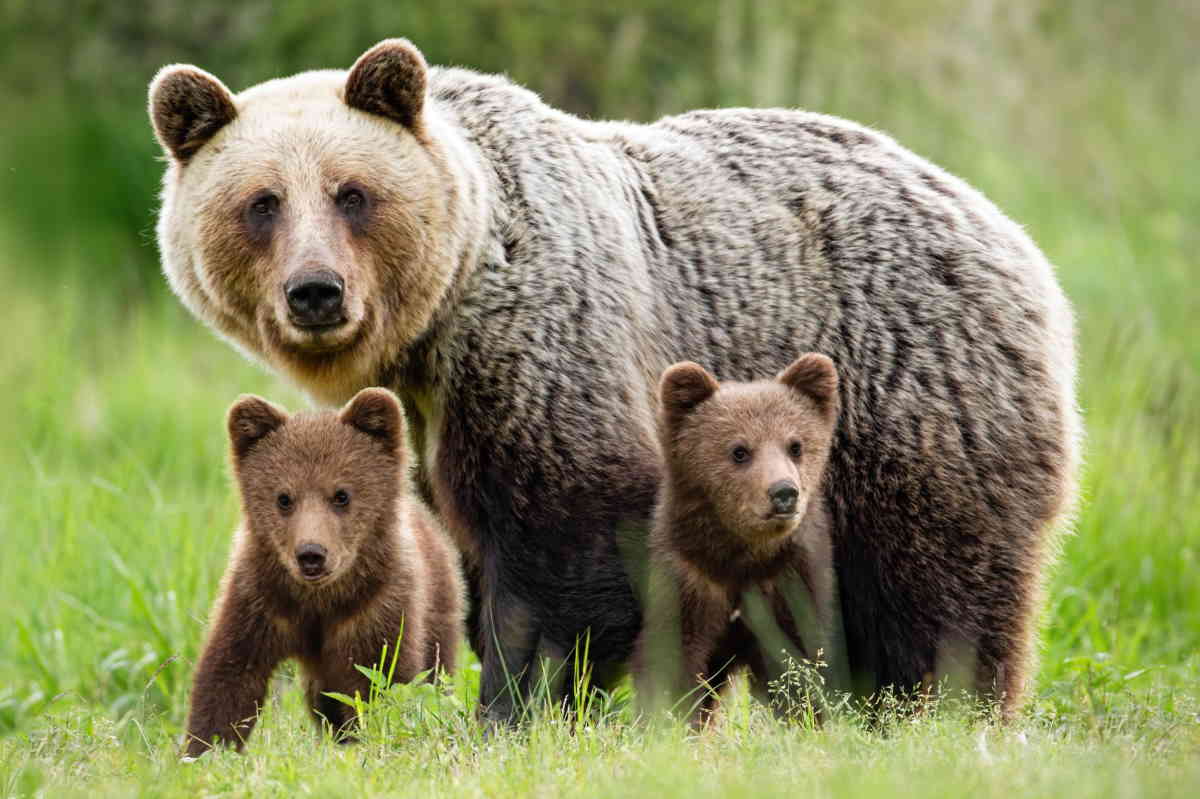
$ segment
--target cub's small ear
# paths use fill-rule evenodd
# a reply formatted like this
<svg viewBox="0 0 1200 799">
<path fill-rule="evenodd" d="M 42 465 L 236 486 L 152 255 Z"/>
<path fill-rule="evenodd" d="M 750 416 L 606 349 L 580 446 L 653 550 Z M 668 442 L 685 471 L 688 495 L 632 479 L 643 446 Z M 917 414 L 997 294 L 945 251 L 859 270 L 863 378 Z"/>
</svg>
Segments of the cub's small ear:
<svg viewBox="0 0 1200 799">
<path fill-rule="evenodd" d="M 712 396 L 720 388 L 717 379 L 702 367 L 694 362 L 684 361 L 668 367 L 661 376 L 659 392 L 662 411 L 667 421 L 676 421 L 684 417 L 700 404 Z"/>
<path fill-rule="evenodd" d="M 350 70 L 344 89 L 344 100 L 350 107 L 393 120 L 416 132 L 420 129 L 427 84 L 427 64 L 421 52 L 407 39 L 395 38 L 382 41 L 361 55 Z"/>
<path fill-rule="evenodd" d="M 242 459 L 258 441 L 270 433 L 280 428 L 287 420 L 288 413 L 278 406 L 260 397 L 253 395 L 242 395 L 231 407 L 227 416 L 227 426 L 235 458 Z"/>
<path fill-rule="evenodd" d="M 156 137 L 164 150 L 178 162 L 184 164 L 223 127 L 236 118 L 237 112 L 231 93 L 219 79 L 205 71 L 191 65 L 170 65 L 159 70 L 149 87 L 149 112 Z"/>
<path fill-rule="evenodd" d="M 778 375 L 779 382 L 812 399 L 827 412 L 836 412 L 838 405 L 838 374 L 833 361 L 825 355 L 816 353 L 805 353 Z"/>
<path fill-rule="evenodd" d="M 347 404 L 340 413 L 339 418 L 343 423 L 350 425 L 360 431 L 378 439 L 393 449 L 400 449 L 404 433 L 404 421 L 403 414 L 399 401 L 391 391 L 383 388 L 374 387 L 360 390 Z"/>
</svg>

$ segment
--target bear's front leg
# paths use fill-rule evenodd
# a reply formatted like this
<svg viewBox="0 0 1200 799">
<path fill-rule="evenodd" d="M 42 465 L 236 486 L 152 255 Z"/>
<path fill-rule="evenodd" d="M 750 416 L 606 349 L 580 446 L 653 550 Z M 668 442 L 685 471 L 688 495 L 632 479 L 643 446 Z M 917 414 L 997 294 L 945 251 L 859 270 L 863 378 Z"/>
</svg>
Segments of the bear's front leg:
<svg viewBox="0 0 1200 799">
<path fill-rule="evenodd" d="M 370 680 L 355 668 L 351 658 L 344 656 L 340 659 L 330 659 L 312 667 L 304 666 L 305 691 L 311 714 L 319 729 L 323 729 L 328 724 L 335 740 L 340 743 L 353 743 L 358 740 L 351 734 L 358 724 L 356 707 L 326 694 L 331 692 L 354 698 L 356 694 L 364 702 L 370 697 Z M 368 659 L 364 665 L 370 665 L 373 661 Z"/>
<path fill-rule="evenodd" d="M 690 679 L 690 690 L 678 705 L 690 709 L 688 716 L 690 725 L 695 729 L 711 723 L 733 672 L 743 663 L 736 646 L 730 644 L 728 637 L 734 607 L 726 598 L 705 594 L 684 594 L 681 610 L 682 658 L 686 676 Z"/>
<path fill-rule="evenodd" d="M 824 721 L 830 702 L 830 693 L 838 693 L 840 685 L 829 683 L 834 674 L 825 658 L 838 656 L 826 648 L 832 636 L 820 626 L 817 611 L 807 585 L 798 577 L 788 576 L 772 585 L 754 588 L 743 593 L 742 613 L 738 622 L 744 629 L 749 642 L 746 649 L 751 675 L 750 685 L 753 695 L 769 707 L 779 719 L 791 719 L 799 714 L 810 715 L 819 726 Z"/>
<path fill-rule="evenodd" d="M 735 664 L 724 656 L 729 648 L 722 645 L 733 608 L 727 598 L 714 590 L 700 590 L 668 563 L 654 557 L 651 563 L 643 626 L 637 649 L 635 668 L 637 688 L 641 699 L 653 710 L 666 709 L 686 716 L 694 727 L 704 725 L 715 710 L 717 698 Z"/>
<path fill-rule="evenodd" d="M 529 706 L 533 684 L 533 662 L 541 635 L 541 627 L 532 607 L 499 578 L 500 571 L 492 570 L 493 579 L 486 579 L 482 586 L 482 600 L 479 617 L 481 652 L 480 710 L 482 717 L 489 723 L 514 724 Z"/>
<path fill-rule="evenodd" d="M 247 603 L 231 596 L 223 600 L 194 675 L 184 754 L 188 757 L 197 757 L 208 751 L 214 741 L 233 746 L 240 751 L 254 726 L 273 671 L 284 655 L 278 635 L 267 620 L 252 611 Z"/>
</svg>

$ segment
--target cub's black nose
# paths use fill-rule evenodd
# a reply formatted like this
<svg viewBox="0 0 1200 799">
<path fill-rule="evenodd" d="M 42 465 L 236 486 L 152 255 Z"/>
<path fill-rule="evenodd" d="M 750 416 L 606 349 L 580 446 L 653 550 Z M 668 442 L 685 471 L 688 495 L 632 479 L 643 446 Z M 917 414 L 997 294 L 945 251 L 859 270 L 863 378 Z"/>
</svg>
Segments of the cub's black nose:
<svg viewBox="0 0 1200 799">
<path fill-rule="evenodd" d="M 325 571 L 326 551 L 323 546 L 313 543 L 308 543 L 299 547 L 296 552 L 296 556 L 301 572 L 305 577 L 312 578 L 321 576 Z"/>
<path fill-rule="evenodd" d="M 299 326 L 324 326 L 342 321 L 343 282 L 340 276 L 329 270 L 318 270 L 301 272 L 291 277 L 285 284 L 284 289 L 292 321 Z"/>
<path fill-rule="evenodd" d="M 789 480 L 781 480 L 772 484 L 768 489 L 768 494 L 774 513 L 779 514 L 791 514 L 795 512 L 799 491 L 795 484 Z"/>
</svg>

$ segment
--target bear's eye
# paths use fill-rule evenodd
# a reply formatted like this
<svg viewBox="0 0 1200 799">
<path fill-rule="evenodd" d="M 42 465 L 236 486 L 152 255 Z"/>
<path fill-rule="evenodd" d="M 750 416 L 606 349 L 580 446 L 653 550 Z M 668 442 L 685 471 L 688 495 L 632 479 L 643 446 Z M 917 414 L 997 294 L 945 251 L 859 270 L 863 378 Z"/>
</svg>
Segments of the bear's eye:
<svg viewBox="0 0 1200 799">
<path fill-rule="evenodd" d="M 342 507 L 347 506 L 350 500 L 350 496 L 347 491 L 340 489 L 333 493 L 332 502 L 335 506 Z"/>
<path fill-rule="evenodd" d="M 365 195 L 361 189 L 354 187 L 349 187 L 342 190 L 338 195 L 337 202 L 340 208 L 347 213 L 354 213 L 360 211 L 364 206 L 366 202 Z"/>
<path fill-rule="evenodd" d="M 792 458 L 799 458 L 802 453 L 802 447 L 799 441 L 793 441 L 789 446 L 788 452 Z"/>
<path fill-rule="evenodd" d="M 747 447 L 739 445 L 733 448 L 731 455 L 732 460 L 736 463 L 746 463 L 750 458 L 750 452 Z"/>
<path fill-rule="evenodd" d="M 279 198 L 273 194 L 265 194 L 257 197 L 250 204 L 250 212 L 254 217 L 261 218 L 268 218 L 273 216 L 277 213 L 279 205 Z"/>
<path fill-rule="evenodd" d="M 285 511 L 290 510 L 293 504 L 293 500 L 289 494 L 285 493 L 280 493 L 277 498 L 277 504 L 280 509 Z"/>
</svg>

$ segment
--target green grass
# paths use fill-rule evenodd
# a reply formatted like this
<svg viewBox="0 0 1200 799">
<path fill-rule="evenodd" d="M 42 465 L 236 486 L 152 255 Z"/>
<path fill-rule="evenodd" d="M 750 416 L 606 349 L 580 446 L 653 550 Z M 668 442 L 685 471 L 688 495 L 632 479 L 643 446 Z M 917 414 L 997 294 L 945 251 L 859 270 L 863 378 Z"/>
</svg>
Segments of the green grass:
<svg viewBox="0 0 1200 799">
<path fill-rule="evenodd" d="M 845 717 L 821 728 L 776 721 L 743 694 L 734 697 L 718 729 L 691 735 L 681 726 L 631 723 L 626 697 L 617 697 L 575 723 L 544 710 L 523 730 L 484 735 L 471 708 L 476 682 L 466 668 L 445 686 L 396 686 L 380 695 L 366 713 L 360 743 L 349 748 L 315 735 L 305 722 L 299 692 L 288 676 L 279 681 L 245 754 L 218 750 L 191 764 L 177 761 L 175 728 L 161 714 L 139 706 L 120 720 L 79 707 L 62 708 L 26 733 L 0 741 L 0 791 L 10 794 L 44 791 L 53 796 L 146 795 L 360 796 L 364 795 L 811 796 L 911 795 L 938 796 L 1191 796 L 1200 782 L 1200 740 L 1195 703 L 1181 708 L 1165 696 L 1143 694 L 1118 714 L 1075 713 L 1066 718 L 1040 707 L 1015 726 L 999 728 L 978 722 L 958 708 L 937 708 L 915 718 L 889 717 L 882 732 Z"/>
<path fill-rule="evenodd" d="M 742 700 L 719 730 L 699 735 L 637 724 L 625 690 L 575 727 L 542 713 L 523 733 L 485 738 L 473 717 L 474 661 L 460 668 L 446 694 L 400 686 L 369 712 L 362 745 L 340 748 L 315 737 L 286 670 L 244 757 L 222 752 L 190 765 L 176 759 L 190 676 L 238 512 L 227 472 L 223 412 L 238 393 L 257 392 L 297 409 L 304 397 L 212 336 L 171 297 L 156 272 L 148 233 L 156 166 L 139 88 L 112 92 L 116 103 L 79 103 L 52 93 L 33 102 L 6 102 L 0 151 L 0 286 L 5 286 L 5 338 L 0 350 L 0 777 L 0 795 L 384 795 L 388 794 L 754 796 L 1159 796 L 1200 794 L 1200 286 L 1200 107 L 1188 4 L 1157 0 L 1143 16 L 1122 18 L 1119 4 L 1017 2 L 1004 21 L 951 14 L 951 3 L 907 1 L 869 9 L 862 3 L 823 5 L 823 26 L 794 53 L 804 69 L 758 85 L 770 58 L 743 74 L 719 74 L 719 94 L 728 100 L 797 103 L 876 125 L 981 188 L 1029 230 L 1050 257 L 1079 315 L 1080 397 L 1088 432 L 1081 510 L 1049 581 L 1037 689 L 1026 713 L 1008 729 L 990 728 L 953 711 L 933 712 L 874 730 L 842 718 L 821 731 L 781 724 Z M 700 66 L 653 97 L 655 111 L 681 110 L 709 80 Z M 771 25 L 730 36 L 745 49 Z M 645 93 L 630 113 L 647 113 Z"/>
</svg>

